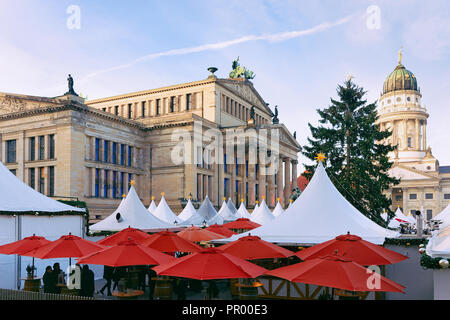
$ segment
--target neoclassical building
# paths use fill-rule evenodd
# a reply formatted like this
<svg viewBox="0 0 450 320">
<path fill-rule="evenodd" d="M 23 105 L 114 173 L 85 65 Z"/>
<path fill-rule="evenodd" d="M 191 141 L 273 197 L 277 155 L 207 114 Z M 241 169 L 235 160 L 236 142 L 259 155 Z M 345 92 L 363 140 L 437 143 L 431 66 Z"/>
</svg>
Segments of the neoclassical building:
<svg viewBox="0 0 450 320">
<path fill-rule="evenodd" d="M 379 100 L 378 123 L 383 130 L 388 129 L 393 133 L 386 143 L 397 146 L 397 150 L 389 155 L 393 165 L 389 172 L 393 176 L 401 179 L 401 183 L 392 188 L 388 192 L 392 199 L 392 210 L 400 207 L 405 214 L 413 213 L 417 210 L 423 211 L 428 219 L 436 215 L 445 208 L 450 200 L 450 166 L 440 166 L 439 161 L 432 155 L 431 148 L 427 143 L 427 127 L 429 115 L 425 106 L 422 102 L 422 95 L 417 79 L 414 74 L 402 65 L 400 53 L 398 65 L 389 75 L 384 82 L 383 91 Z"/>
<path fill-rule="evenodd" d="M 149 205 L 152 195 L 158 200 L 162 191 L 174 211 L 180 212 L 182 200 L 190 196 L 201 201 L 208 195 L 214 205 L 220 206 L 223 198 L 230 198 L 237 203 L 243 198 L 249 208 L 264 196 L 270 206 L 274 206 L 278 197 L 288 206 L 288 198 L 297 181 L 297 155 L 300 150 L 300 145 L 284 125 L 272 120 L 274 114 L 250 81 L 244 78 L 217 78 L 213 73 L 203 80 L 89 101 L 79 97 L 71 90 L 63 96 L 51 98 L 5 93 L 0 93 L 0 160 L 26 184 L 47 195 L 57 197 L 75 197 L 86 202 L 90 211 L 92 223 L 109 214 L 117 207 L 123 194 L 127 192 L 131 179 L 136 180 L 136 188 L 144 204 Z M 180 141 L 199 135 L 203 138 L 190 144 L 188 149 L 181 152 L 182 163 L 174 160 L 174 155 L 179 155 Z M 256 151 L 267 155 L 265 161 L 258 155 L 255 163 L 250 149 L 253 136 L 257 137 Z M 230 134 L 244 133 L 244 140 L 237 138 L 230 142 L 226 141 Z M 224 143 L 211 148 L 211 133 Z M 278 138 L 278 145 L 272 145 L 271 134 Z M 266 171 L 270 167 L 276 171 Z"/>
</svg>

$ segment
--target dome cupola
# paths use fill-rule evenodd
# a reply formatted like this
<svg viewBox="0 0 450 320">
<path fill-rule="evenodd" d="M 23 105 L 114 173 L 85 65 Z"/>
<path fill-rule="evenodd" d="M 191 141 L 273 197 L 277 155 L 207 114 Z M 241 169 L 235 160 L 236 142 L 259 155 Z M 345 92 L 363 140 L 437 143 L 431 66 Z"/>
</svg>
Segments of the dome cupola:
<svg viewBox="0 0 450 320">
<path fill-rule="evenodd" d="M 389 75 L 384 82 L 383 89 L 383 94 L 385 94 L 394 91 L 407 90 L 411 90 L 420 92 L 417 84 L 417 80 L 414 74 L 410 71 L 405 68 L 401 63 L 401 56 L 402 58 L 401 51 L 399 53 L 399 63 L 395 69 Z"/>
</svg>

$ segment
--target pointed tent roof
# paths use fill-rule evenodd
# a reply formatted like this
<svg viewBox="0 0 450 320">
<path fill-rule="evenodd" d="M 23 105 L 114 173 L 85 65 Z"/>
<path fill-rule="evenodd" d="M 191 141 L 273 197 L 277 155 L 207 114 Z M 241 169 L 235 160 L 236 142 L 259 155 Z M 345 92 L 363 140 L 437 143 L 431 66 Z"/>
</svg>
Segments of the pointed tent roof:
<svg viewBox="0 0 450 320">
<path fill-rule="evenodd" d="M 342 196 L 330 180 L 322 164 L 319 163 L 314 175 L 305 190 L 295 202 L 286 210 L 284 214 L 279 216 L 273 221 L 251 231 L 252 235 L 258 236 L 267 241 L 282 244 L 308 245 L 321 243 L 332 239 L 339 235 L 350 232 L 359 236 L 365 240 L 378 244 L 383 244 L 386 237 L 396 237 L 398 233 L 381 227 L 361 213 Z M 248 235 L 249 232 L 230 237 L 225 241 L 232 241 L 240 237 Z"/>
<path fill-rule="evenodd" d="M 203 202 L 200 207 L 197 211 L 197 215 L 195 215 L 182 223 L 182 225 L 190 225 L 201 226 L 203 223 L 203 221 L 206 221 L 208 225 L 217 224 L 223 224 L 223 219 L 217 212 L 211 203 L 208 196 L 206 196 Z"/>
<path fill-rule="evenodd" d="M 278 201 L 276 205 L 276 206 L 272 212 L 272 214 L 276 217 L 283 213 L 284 213 L 284 211 L 281 205 L 280 201 Z"/>
<path fill-rule="evenodd" d="M 235 206 L 230 197 L 227 202 L 227 204 L 230 210 L 233 214 L 236 214 L 237 210 L 238 211 Z"/>
<path fill-rule="evenodd" d="M 237 215 L 234 214 L 229 207 L 228 203 L 224 200 L 222 205 L 218 213 L 223 219 L 225 221 L 233 221 L 237 219 L 238 218 Z"/>
<path fill-rule="evenodd" d="M 256 203 L 253 209 L 252 214 L 258 209 L 259 205 L 259 203 Z"/>
<path fill-rule="evenodd" d="M 159 219 L 153 215 L 149 213 L 140 200 L 133 186 L 132 185 L 125 199 L 124 198 L 117 209 L 109 216 L 103 220 L 91 226 L 89 230 L 96 231 L 120 231 L 128 227 L 144 230 L 160 230 L 174 228 L 175 226 Z"/>
<path fill-rule="evenodd" d="M 152 211 L 152 214 L 156 217 L 168 223 L 173 225 L 176 222 L 178 224 L 182 222 L 182 219 L 181 219 L 171 210 L 166 201 L 164 195 L 162 195 L 162 197 L 156 209 L 157 210 Z"/>
<path fill-rule="evenodd" d="M 450 225 L 450 201 L 446 208 L 439 213 L 439 214 L 432 218 L 432 220 L 438 220 L 442 221 L 442 224 L 440 226 L 441 228 L 446 226 Z"/>
<path fill-rule="evenodd" d="M 399 207 L 398 207 L 396 211 L 395 210 L 395 215 L 390 221 L 388 225 L 389 228 L 394 228 L 394 229 L 398 228 L 401 224 L 401 222 L 396 219 L 399 219 L 405 221 L 406 221 L 409 223 L 413 224 L 415 223 L 414 218 L 413 218 L 410 216 L 408 217 L 404 215 Z"/>
<path fill-rule="evenodd" d="M 262 225 L 272 222 L 275 218 L 276 217 L 272 214 L 265 201 L 265 199 L 263 199 L 261 203 L 257 209 L 252 213 L 250 220 L 254 222 L 258 223 Z"/>
<path fill-rule="evenodd" d="M 189 199 L 186 205 L 182 211 L 178 216 L 181 220 L 185 221 L 197 214 L 197 212 L 192 203 L 191 199 Z"/>
<path fill-rule="evenodd" d="M 0 211 L 5 212 L 46 212 L 50 213 L 59 212 L 78 212 L 82 213 L 86 210 L 82 208 L 78 208 L 64 204 L 48 197 L 38 192 L 24 183 L 19 179 L 7 168 L 0 161 Z"/>
<path fill-rule="evenodd" d="M 152 199 L 152 200 L 148 208 L 148 210 L 150 213 L 154 212 L 157 208 L 157 206 L 153 198 Z"/>
<path fill-rule="evenodd" d="M 244 204 L 244 202 L 241 202 L 240 206 L 238 210 L 238 214 L 239 214 L 241 218 L 245 218 L 250 219 L 251 217 L 250 213 L 249 213 Z"/>
<path fill-rule="evenodd" d="M 426 249 L 426 253 L 433 258 L 437 258 L 439 257 L 443 258 L 450 259 L 450 227 L 448 224 L 447 226 L 437 231 L 433 231 L 433 236 L 429 240 Z"/>
</svg>

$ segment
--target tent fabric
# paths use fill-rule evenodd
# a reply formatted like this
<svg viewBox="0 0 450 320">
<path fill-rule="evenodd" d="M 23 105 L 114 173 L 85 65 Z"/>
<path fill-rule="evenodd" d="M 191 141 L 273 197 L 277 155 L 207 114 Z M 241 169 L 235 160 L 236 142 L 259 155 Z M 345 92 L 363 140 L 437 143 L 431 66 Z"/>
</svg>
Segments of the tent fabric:
<svg viewBox="0 0 450 320">
<path fill-rule="evenodd" d="M 163 230 L 176 227 L 173 225 L 161 220 L 155 216 L 149 213 L 140 200 L 133 186 L 132 186 L 129 191 L 127 196 L 122 201 L 116 210 L 109 216 L 103 220 L 89 227 L 91 231 L 120 231 L 126 228 L 131 227 L 143 230 Z M 120 219 L 118 219 L 118 213 L 120 213 Z"/>
<path fill-rule="evenodd" d="M 202 226 L 204 220 L 208 225 L 219 224 L 223 224 L 223 219 L 217 212 L 208 197 L 207 195 L 200 207 L 197 211 L 197 215 L 195 215 L 189 219 L 183 222 L 182 225 L 190 226 L 191 225 L 198 226 Z"/>
<path fill-rule="evenodd" d="M 152 213 L 157 209 L 157 206 L 154 200 L 152 198 L 152 200 L 148 208 L 148 210 L 151 214 Z"/>
<path fill-rule="evenodd" d="M 162 197 L 156 209 L 157 210 L 152 211 L 153 215 L 161 220 L 173 225 L 176 221 L 176 224 L 183 222 L 170 208 L 167 203 L 164 196 L 162 196 Z"/>
<path fill-rule="evenodd" d="M 230 210 L 233 214 L 236 214 L 238 210 L 237 209 L 231 199 L 230 197 L 227 202 L 227 204 Z"/>
<path fill-rule="evenodd" d="M 0 212 L 44 212 L 48 213 L 61 212 L 85 212 L 85 209 L 67 205 L 43 195 L 27 185 L 19 179 L 7 168 L 0 161 Z"/>
<path fill-rule="evenodd" d="M 403 221 L 407 221 L 408 223 L 415 224 L 415 219 L 410 216 L 408 216 L 404 215 L 399 206 L 395 212 L 395 215 L 391 220 L 388 225 L 389 228 L 393 228 L 395 229 L 400 227 L 401 223 L 398 219 L 402 220 Z"/>
<path fill-rule="evenodd" d="M 251 231 L 251 235 L 256 235 L 267 241 L 280 244 L 311 245 L 321 243 L 332 239 L 339 235 L 349 232 L 358 235 L 365 240 L 377 244 L 383 244 L 386 237 L 393 238 L 398 236 L 398 232 L 391 231 L 380 226 L 361 213 L 342 196 L 330 180 L 322 164 L 319 163 L 314 175 L 305 190 L 285 212 L 274 220 L 262 226 Z M 250 233 L 246 232 L 242 234 L 233 236 L 220 242 L 233 241 Z"/>
<path fill-rule="evenodd" d="M 178 216 L 182 221 L 185 221 L 189 219 L 193 216 L 197 214 L 197 212 L 192 203 L 191 199 L 189 199 L 188 202 L 182 211 Z"/>
<path fill-rule="evenodd" d="M 237 219 L 238 217 L 237 215 L 233 213 L 229 207 L 228 203 L 224 200 L 222 205 L 218 213 L 223 219 L 225 221 L 233 221 Z"/>
<path fill-rule="evenodd" d="M 443 223 L 440 224 L 440 228 L 444 228 L 449 225 L 450 225 L 450 203 L 448 204 L 446 208 L 439 213 L 439 214 L 432 218 L 432 220 L 439 220 Z"/>
<path fill-rule="evenodd" d="M 250 219 L 251 217 L 250 213 L 248 211 L 245 206 L 244 202 L 241 202 L 240 206 L 238 210 L 238 214 L 240 217 L 241 218 L 245 218 Z"/>
<path fill-rule="evenodd" d="M 258 223 L 262 225 L 272 222 L 275 218 L 275 217 L 270 210 L 267 205 L 265 201 L 265 199 L 263 199 L 261 203 L 257 209 L 252 213 L 250 220 L 254 222 Z"/>
<path fill-rule="evenodd" d="M 272 210 L 272 214 L 276 217 L 283 213 L 284 213 L 284 211 L 280 203 L 280 201 L 278 201 L 273 211 Z"/>
<path fill-rule="evenodd" d="M 450 225 L 433 232 L 433 236 L 429 240 L 426 249 L 426 253 L 433 258 L 437 258 L 439 257 L 443 258 L 450 259 Z"/>
</svg>

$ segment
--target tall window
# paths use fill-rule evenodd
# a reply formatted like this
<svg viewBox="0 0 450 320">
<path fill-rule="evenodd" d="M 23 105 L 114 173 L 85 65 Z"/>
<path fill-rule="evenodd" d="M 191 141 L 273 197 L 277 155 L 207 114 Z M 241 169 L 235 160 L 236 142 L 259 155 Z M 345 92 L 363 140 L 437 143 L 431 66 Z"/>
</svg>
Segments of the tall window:
<svg viewBox="0 0 450 320">
<path fill-rule="evenodd" d="M 54 159 L 55 157 L 55 143 L 54 134 L 50 134 L 52 135 L 49 135 L 49 157 L 50 159 Z"/>
<path fill-rule="evenodd" d="M 35 189 L 35 168 L 30 168 L 29 171 L 29 186 L 34 189 Z"/>
<path fill-rule="evenodd" d="M 125 146 L 126 145 L 122 144 L 120 146 L 120 165 L 124 165 L 125 159 Z"/>
<path fill-rule="evenodd" d="M 95 161 L 99 161 L 100 159 L 100 139 L 96 138 L 95 139 Z"/>
<path fill-rule="evenodd" d="M 145 117 L 146 111 L 145 113 L 146 109 L 146 102 L 144 101 L 142 101 L 141 107 L 141 111 L 142 117 Z"/>
<path fill-rule="evenodd" d="M 128 118 L 131 119 L 132 117 L 132 104 L 130 104 L 132 103 L 128 104 Z"/>
<path fill-rule="evenodd" d="M 39 160 L 44 160 L 45 158 L 45 136 L 39 136 Z"/>
<path fill-rule="evenodd" d="M 35 139 L 36 141 L 35 137 L 30 137 L 29 140 L 29 159 L 30 161 L 34 161 L 36 157 L 35 156 Z"/>
<path fill-rule="evenodd" d="M 259 201 L 259 184 L 255 184 L 255 200 Z"/>
<path fill-rule="evenodd" d="M 113 171 L 113 175 L 112 188 L 112 197 L 115 198 L 117 197 L 117 171 Z"/>
<path fill-rule="evenodd" d="M 407 139 L 407 145 L 410 149 L 412 146 L 412 139 L 413 138 L 409 137 Z"/>
<path fill-rule="evenodd" d="M 104 198 L 108 198 L 108 191 L 109 183 L 108 185 L 109 181 L 108 182 L 109 174 L 109 170 L 104 170 L 104 181 L 103 192 Z"/>
<path fill-rule="evenodd" d="M 170 98 L 170 112 L 174 112 L 175 108 L 175 97 L 173 96 L 171 97 Z"/>
<path fill-rule="evenodd" d="M 115 115 L 119 115 L 119 106 L 115 106 L 114 109 L 115 107 Z"/>
<path fill-rule="evenodd" d="M 427 218 L 425 219 L 430 220 L 433 218 L 433 211 L 431 209 L 427 209 L 429 210 L 426 210 Z"/>
<path fill-rule="evenodd" d="M 255 179 L 259 178 L 258 177 L 259 169 L 259 164 L 255 164 Z"/>
<path fill-rule="evenodd" d="M 55 173 L 54 166 L 51 166 L 47 169 L 49 169 L 49 194 L 50 196 L 54 196 L 55 177 Z"/>
<path fill-rule="evenodd" d="M 121 197 L 124 193 L 124 172 L 121 172 L 120 175 L 120 189 L 121 195 L 120 195 Z"/>
<path fill-rule="evenodd" d="M 229 188 L 230 180 L 229 178 L 224 178 L 224 197 L 228 198 L 230 195 L 228 193 Z"/>
<path fill-rule="evenodd" d="M 246 177 L 248 178 L 249 164 L 248 160 L 246 160 Z M 275 180 L 276 182 L 276 177 Z"/>
<path fill-rule="evenodd" d="M 104 140 L 104 156 L 103 158 L 104 162 L 109 162 L 109 141 Z"/>
<path fill-rule="evenodd" d="M 131 167 L 132 165 L 133 149 L 133 147 L 132 146 L 128 146 L 128 166 Z"/>
<path fill-rule="evenodd" d="M 409 194 L 409 199 L 412 200 L 416 200 L 417 198 L 417 194 Z"/>
<path fill-rule="evenodd" d="M 117 144 L 118 143 L 114 142 L 112 144 L 112 163 L 115 164 L 117 163 Z"/>
<path fill-rule="evenodd" d="M 99 169 L 95 169 L 95 191 L 94 195 L 97 199 L 99 197 L 100 179 L 100 171 Z"/>
<path fill-rule="evenodd" d="M 45 183 L 44 172 L 44 168 L 42 167 L 40 168 L 39 169 L 39 192 L 43 194 L 45 193 Z"/>
<path fill-rule="evenodd" d="M 227 157 L 225 153 L 224 154 L 224 172 L 227 172 Z"/>
<path fill-rule="evenodd" d="M 160 113 L 160 99 L 157 99 L 156 102 L 156 115 L 159 115 Z"/>
<path fill-rule="evenodd" d="M 238 160 L 236 156 L 235 159 L 235 174 L 238 175 L 239 175 L 239 169 Z"/>
<path fill-rule="evenodd" d="M 186 94 L 186 110 L 190 110 L 191 106 L 191 99 L 192 95 L 190 94 Z"/>
<path fill-rule="evenodd" d="M 6 150 L 7 154 L 6 157 L 7 163 L 15 163 L 16 161 L 16 140 L 10 140 L 6 142 L 7 152 Z"/>
</svg>

